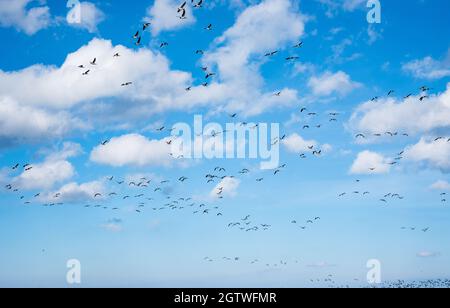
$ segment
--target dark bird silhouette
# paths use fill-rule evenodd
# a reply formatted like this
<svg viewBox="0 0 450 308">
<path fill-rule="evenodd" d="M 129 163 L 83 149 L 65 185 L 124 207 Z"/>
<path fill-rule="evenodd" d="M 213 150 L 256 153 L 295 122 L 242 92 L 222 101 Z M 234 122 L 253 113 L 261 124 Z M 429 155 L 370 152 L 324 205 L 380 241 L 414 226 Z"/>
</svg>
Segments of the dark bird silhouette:
<svg viewBox="0 0 450 308">
<path fill-rule="evenodd" d="M 149 22 L 147 22 L 143 24 L 143 31 L 144 31 L 152 24 Z"/>
<path fill-rule="evenodd" d="M 267 57 L 271 57 L 277 54 L 278 52 L 278 50 L 274 51 L 264 54 L 266 55 L 263 56 Z"/>
</svg>

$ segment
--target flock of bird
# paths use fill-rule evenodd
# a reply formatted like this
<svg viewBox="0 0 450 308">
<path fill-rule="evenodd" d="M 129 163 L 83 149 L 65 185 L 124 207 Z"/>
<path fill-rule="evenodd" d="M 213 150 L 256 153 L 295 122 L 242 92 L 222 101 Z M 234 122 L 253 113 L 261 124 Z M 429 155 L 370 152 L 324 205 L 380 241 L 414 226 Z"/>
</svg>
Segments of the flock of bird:
<svg viewBox="0 0 450 308">
<path fill-rule="evenodd" d="M 172 193 L 172 185 L 183 185 L 191 181 L 204 181 L 208 184 L 216 185 L 227 178 L 249 177 L 252 172 L 249 168 L 244 168 L 234 173 L 228 173 L 224 167 L 218 166 L 199 179 L 191 179 L 183 175 L 172 179 L 158 180 L 144 176 L 136 180 L 117 179 L 113 176 L 105 177 L 109 191 L 105 192 L 101 191 L 93 193 L 90 203 L 84 205 L 85 208 L 96 208 L 107 210 L 118 211 L 123 208 L 117 204 L 131 205 L 136 213 L 141 214 L 147 209 L 154 211 L 190 211 L 191 215 L 214 216 L 218 219 L 225 216 L 229 216 L 221 206 L 219 201 L 226 198 L 226 187 L 218 186 L 212 190 L 215 196 L 214 200 L 206 202 L 199 201 L 193 196 L 178 196 Z M 12 183 L 5 185 L 6 191 L 13 193 L 26 205 L 37 204 L 47 207 L 59 206 L 64 205 L 64 192 L 57 192 L 50 196 L 44 192 L 40 192 L 29 195 L 21 192 L 21 187 Z M 249 213 L 244 217 L 222 221 L 226 229 L 246 232 L 259 232 L 270 231 L 274 226 L 271 222 L 255 221 Z M 450 280 L 430 280 L 421 282 L 411 282 L 399 281 L 385 284 L 384 287 L 450 287 Z M 307 230 L 320 223 L 322 217 L 316 216 L 302 221 L 295 219 L 286 221 L 286 225 L 297 226 L 299 230 Z M 151 22 L 144 22 L 142 26 L 132 37 L 136 46 L 141 46 L 143 33 L 152 26 Z M 395 200 L 402 200 L 406 198 L 399 193 L 389 192 L 378 198 L 379 202 L 386 204 Z M 263 264 L 269 268 L 286 267 L 289 261 L 281 260 L 276 263 L 263 262 L 258 259 L 248 260 L 248 264 Z M 83 69 L 82 75 L 87 76 L 100 64 L 95 56 L 88 64 L 79 65 L 78 69 Z M 309 152 L 299 154 L 301 159 L 306 159 L 310 153 L 312 157 L 320 157 L 324 150 L 312 144 L 308 148 Z M 369 196 L 372 192 L 357 188 L 349 192 L 343 192 L 337 197 L 342 198 L 348 196 Z M 30 172 L 33 168 L 33 164 L 29 163 L 22 164 L 16 163 L 11 168 L 13 172 Z M 299 113 L 314 121 L 320 115 L 306 107 L 299 107 Z M 398 136 L 409 137 L 409 133 L 388 131 L 373 134 L 374 138 L 385 136 L 394 137 Z M 243 260 L 239 257 L 223 257 L 215 259 L 206 256 L 203 261 L 210 262 L 221 261 L 238 262 Z M 176 14 L 182 20 L 187 18 L 187 2 L 183 2 L 177 9 Z M 337 284 L 332 274 L 325 278 L 311 281 L 311 283 L 324 282 L 336 288 Z M 423 85 L 420 89 L 419 100 L 424 103 L 429 96 L 430 88 Z M 338 122 L 340 112 L 327 112 L 327 122 L 332 123 Z M 401 227 L 401 230 L 418 231 L 425 233 L 432 231 L 430 227 Z M 325 124 L 318 122 L 314 124 L 305 123 L 300 126 L 304 130 L 313 128 L 318 129 L 323 128 Z M 205 77 L 205 82 L 201 85 L 208 86 L 208 81 L 216 74 L 209 71 L 208 67 L 202 67 Z M 393 166 L 399 163 L 403 158 L 404 151 L 395 154 L 395 158 L 386 163 Z M 288 168 L 286 164 L 282 164 L 269 173 L 275 177 Z M 280 49 L 266 52 L 263 57 L 272 58 L 280 54 Z M 288 136 L 284 135 L 271 140 L 271 144 L 275 145 L 284 141 Z M 285 61 L 296 61 L 300 57 L 291 53 L 284 57 Z M 203 6 L 203 0 L 196 1 L 191 0 L 192 7 L 198 9 Z M 253 177 L 257 183 L 264 182 L 266 178 L 259 174 Z M 366 133 L 357 133 L 355 139 L 365 139 L 369 137 Z M 437 142 L 443 140 L 450 142 L 450 137 L 439 136 L 433 141 Z M 172 131 L 164 126 L 160 126 L 155 132 L 161 132 Z M 133 80 L 121 83 L 122 87 L 133 86 Z M 447 202 L 446 193 L 442 192 L 440 196 L 443 203 Z M 304 42 L 300 42 L 291 47 L 298 49 L 304 46 Z M 209 137 L 215 137 L 226 132 L 212 132 Z M 169 47 L 169 42 L 161 42 L 159 48 Z M 204 30 L 213 31 L 213 24 L 208 24 Z M 272 95 L 278 98 L 284 94 L 281 90 Z M 111 141 L 109 139 L 101 141 L 100 145 L 105 146 Z M 232 113 L 228 116 L 233 119 L 239 118 L 237 113 Z M 411 93 L 403 97 L 410 100 L 415 94 Z M 396 91 L 390 90 L 386 97 L 391 97 Z M 370 101 L 377 102 L 381 97 L 374 97 Z M 118 53 L 114 53 L 112 57 L 117 58 L 122 56 Z M 195 54 L 203 54 L 204 50 L 196 50 Z M 168 140 L 166 146 L 170 146 L 173 140 Z M 182 160 L 182 156 L 175 157 L 171 152 L 172 157 Z M 368 171 L 377 172 L 375 166 Z M 297 265 L 298 259 L 291 262 Z M 185 89 L 188 93 L 192 86 Z M 241 125 L 249 125 L 245 121 Z M 258 124 L 250 128 L 256 129 Z"/>
</svg>

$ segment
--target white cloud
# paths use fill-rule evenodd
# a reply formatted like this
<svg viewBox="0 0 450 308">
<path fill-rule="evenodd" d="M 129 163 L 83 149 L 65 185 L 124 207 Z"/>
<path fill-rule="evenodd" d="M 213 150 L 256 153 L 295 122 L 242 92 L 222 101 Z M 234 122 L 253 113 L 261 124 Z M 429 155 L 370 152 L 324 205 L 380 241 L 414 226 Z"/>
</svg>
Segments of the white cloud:
<svg viewBox="0 0 450 308">
<path fill-rule="evenodd" d="M 54 137 L 61 137 L 73 130 L 80 130 L 88 128 L 78 119 L 74 118 L 69 113 L 64 111 L 50 112 L 42 108 L 36 108 L 31 106 L 21 105 L 9 98 L 0 96 L 0 140 L 13 142 L 18 141 L 40 141 L 38 140 Z"/>
<path fill-rule="evenodd" d="M 212 70 L 217 70 L 221 83 L 211 90 L 218 96 L 229 101 L 228 108 L 250 114 L 257 114 L 270 107 L 288 105 L 296 101 L 297 95 L 296 90 L 285 89 L 282 96 L 274 98 L 272 94 L 263 93 L 264 80 L 260 73 L 259 69 L 262 63 L 260 55 L 274 50 L 297 41 L 304 33 L 304 18 L 289 0 L 265 0 L 258 4 L 246 8 L 238 17 L 234 25 L 225 31 L 223 35 L 215 39 L 214 48 L 206 53 L 201 61 Z"/>
<path fill-rule="evenodd" d="M 377 32 L 375 27 L 373 24 L 369 24 L 368 27 L 367 31 L 368 37 L 368 44 L 371 45 L 377 41 L 377 40 L 381 38 L 381 34 L 378 32 Z"/>
<path fill-rule="evenodd" d="M 450 191 L 450 183 L 448 181 L 440 180 L 432 184 L 430 188 L 435 190 L 446 191 Z"/>
<path fill-rule="evenodd" d="M 55 184 L 60 183 L 74 176 L 75 170 L 71 163 L 66 160 L 79 154 L 82 148 L 77 144 L 69 143 L 65 143 L 62 150 L 48 155 L 42 163 L 31 164 L 32 169 L 27 171 L 26 170 L 12 180 L 14 186 L 29 190 L 34 189 L 51 189 Z"/>
<path fill-rule="evenodd" d="M 387 98 L 380 99 L 376 102 L 369 101 L 360 105 L 352 115 L 349 122 L 349 127 L 353 132 L 366 134 L 366 142 L 377 140 L 377 138 L 373 138 L 372 135 L 378 133 L 384 134 L 386 131 L 413 134 L 417 134 L 430 133 L 436 130 L 448 129 L 450 126 L 450 82 L 447 89 L 444 93 L 432 95 L 427 99 L 421 102 L 419 99 L 421 95 L 413 96 L 407 99 Z"/>
<path fill-rule="evenodd" d="M 348 12 L 352 12 L 356 10 L 357 9 L 364 8 L 366 3 L 367 3 L 367 0 L 316 0 L 321 3 L 327 8 L 326 15 L 331 18 L 335 16 L 340 10 Z"/>
<path fill-rule="evenodd" d="M 171 146 L 170 146 L 165 143 L 170 139 L 154 140 L 150 140 L 143 136 L 138 134 L 130 134 L 110 139 L 109 143 L 105 145 L 100 145 L 93 149 L 90 156 L 91 161 L 101 164 L 110 165 L 116 167 L 120 167 L 128 165 L 135 166 L 162 165 L 166 166 L 169 165 L 172 159 L 170 155 Z"/>
<path fill-rule="evenodd" d="M 359 8 L 364 8 L 367 2 L 367 0 L 344 0 L 343 3 L 343 9 L 347 11 L 353 11 Z"/>
<path fill-rule="evenodd" d="M 296 133 L 294 133 L 285 138 L 282 142 L 282 144 L 286 147 L 288 151 L 295 153 L 310 152 L 311 150 L 307 147 L 312 147 L 317 148 L 318 144 L 315 140 L 306 140 Z"/>
<path fill-rule="evenodd" d="M 341 71 L 334 73 L 328 71 L 319 76 L 312 76 L 308 82 L 308 85 L 312 90 L 315 95 L 322 96 L 328 96 L 335 93 L 341 95 L 345 95 L 362 85 L 358 83 L 353 81 L 352 81 L 349 75 Z"/>
<path fill-rule="evenodd" d="M 185 7 L 186 11 L 186 19 L 182 20 L 178 17 L 177 11 L 178 7 L 182 4 L 182 1 L 172 0 L 155 0 L 154 4 L 150 7 L 147 10 L 148 21 L 152 22 L 151 28 L 152 34 L 155 36 L 164 31 L 171 31 L 180 29 L 189 25 L 194 24 L 196 20 L 192 13 L 192 8 L 188 3 Z"/>
<path fill-rule="evenodd" d="M 424 251 L 420 251 L 422 252 L 417 253 L 417 257 L 422 258 L 428 258 L 437 257 L 441 254 L 437 252 Z"/>
<path fill-rule="evenodd" d="M 358 154 L 356 159 L 353 163 L 350 169 L 350 174 L 380 174 L 389 173 L 390 169 L 389 160 L 380 154 L 374 152 L 368 151 L 363 151 Z"/>
<path fill-rule="evenodd" d="M 240 184 L 240 180 L 235 178 L 227 177 L 226 177 L 218 184 L 216 186 L 210 193 L 210 197 L 215 198 L 219 196 L 227 197 L 235 197 Z"/>
<path fill-rule="evenodd" d="M 111 97 L 127 97 L 131 100 L 147 100 L 159 101 L 163 104 L 173 104 L 176 96 L 183 92 L 191 77 L 188 73 L 170 70 L 167 58 L 148 49 L 132 50 L 120 45 L 112 46 L 111 41 L 94 39 L 87 45 L 82 47 L 77 51 L 68 55 L 61 67 L 35 65 L 19 71 L 11 72 L 0 71 L 0 95 L 6 95 L 26 105 L 40 105 L 55 108 L 68 108 L 85 101 Z M 121 87 L 121 84 L 130 81 L 134 82 L 133 89 Z M 97 57 L 97 66 L 92 66 L 89 62 Z M 86 77 L 81 74 L 88 69 L 92 70 Z M 122 55 L 118 59 L 112 56 L 117 52 Z M 85 69 L 78 68 L 79 65 L 85 65 Z"/>
<path fill-rule="evenodd" d="M 86 202 L 91 201 L 95 199 L 94 197 L 97 192 L 104 195 L 105 191 L 104 183 L 100 181 L 91 182 L 79 184 L 74 182 L 66 184 L 56 191 L 49 193 L 42 198 L 46 202 L 50 202 L 55 201 L 54 197 L 57 193 L 61 195 L 57 198 L 58 202 L 71 203 L 75 203 Z"/>
<path fill-rule="evenodd" d="M 16 141 L 24 141 L 24 135 L 31 139 L 44 136 L 53 137 L 63 136 L 77 129 L 85 128 L 106 127 L 120 123 L 121 127 L 132 127 L 148 116 L 169 110 L 178 110 L 189 111 L 199 107 L 209 106 L 212 113 L 217 112 L 239 112 L 242 116 L 255 115 L 274 107 L 279 108 L 291 105 L 298 101 L 297 90 L 284 88 L 280 97 L 264 91 L 265 84 L 259 70 L 264 61 L 259 56 L 264 52 L 289 46 L 298 41 L 304 32 L 304 19 L 296 7 L 287 0 L 268 0 L 245 8 L 237 18 L 236 23 L 217 39 L 202 60 L 212 71 L 217 73 L 215 81 L 211 81 L 208 87 L 194 86 L 191 73 L 171 69 L 169 60 L 159 52 L 146 48 L 135 50 L 119 45 L 114 47 L 109 40 L 94 39 L 69 55 L 61 66 L 34 65 L 21 70 L 5 72 L 0 70 L 0 101 L 9 100 L 0 107 L 5 111 L 0 115 L 13 114 L 3 124 L 3 134 Z M 23 120 L 22 114 L 29 114 L 35 121 Z M 123 82 L 134 82 L 130 87 L 121 87 Z M 96 57 L 97 66 L 89 64 Z M 81 74 L 90 69 L 88 76 Z M 193 86 L 189 92 L 185 91 L 188 86 Z M 112 57 L 116 53 L 120 53 L 121 57 Z M 267 36 L 274 37 L 267 41 Z M 102 118 L 96 115 L 101 112 Z M 86 68 L 78 68 L 82 64 Z"/>
<path fill-rule="evenodd" d="M 115 218 L 111 218 L 113 219 L 110 219 L 105 223 L 101 225 L 101 229 L 102 228 L 107 231 L 114 232 L 121 232 L 123 229 L 122 225 L 123 221 L 121 219 Z"/>
<path fill-rule="evenodd" d="M 336 267 L 336 265 L 335 264 L 331 264 L 325 261 L 321 261 L 314 263 L 306 265 L 309 267 L 312 268 L 323 268 Z"/>
<path fill-rule="evenodd" d="M 66 19 L 69 25 L 73 27 L 83 28 L 92 33 L 97 32 L 97 27 L 105 18 L 105 14 L 101 10 L 97 8 L 95 4 L 90 2 L 80 2 L 79 6 L 74 6 L 68 13 Z M 77 9 L 79 13 L 79 20 L 73 21 L 72 16 L 77 13 Z"/>
<path fill-rule="evenodd" d="M 450 142 L 447 142 L 447 138 L 436 141 L 430 140 L 428 142 L 426 138 L 421 138 L 417 144 L 407 147 L 404 154 L 405 159 L 416 162 L 420 162 L 430 167 L 440 169 L 445 172 L 450 172 Z"/>
<path fill-rule="evenodd" d="M 290 152 L 298 154 L 315 151 L 317 150 L 321 150 L 323 154 L 330 152 L 334 148 L 330 144 L 326 144 L 320 145 L 317 141 L 313 140 L 306 140 L 301 136 L 296 133 L 293 133 L 285 138 L 285 139 L 281 141 L 281 144 Z"/>
<path fill-rule="evenodd" d="M 439 79 L 450 76 L 450 48 L 445 59 L 441 61 L 433 59 L 432 57 L 428 56 L 422 59 L 413 60 L 407 63 L 402 66 L 403 70 L 416 78 L 422 79 L 433 80 Z"/>
<path fill-rule="evenodd" d="M 19 31 L 22 31 L 29 35 L 32 35 L 41 30 L 48 27 L 51 21 L 51 17 L 49 7 L 44 5 L 46 1 L 22 0 L 2 0 L 0 3 L 0 26 L 5 27 L 13 27 Z M 38 1 L 39 5 L 28 8 L 30 4 Z"/>
</svg>

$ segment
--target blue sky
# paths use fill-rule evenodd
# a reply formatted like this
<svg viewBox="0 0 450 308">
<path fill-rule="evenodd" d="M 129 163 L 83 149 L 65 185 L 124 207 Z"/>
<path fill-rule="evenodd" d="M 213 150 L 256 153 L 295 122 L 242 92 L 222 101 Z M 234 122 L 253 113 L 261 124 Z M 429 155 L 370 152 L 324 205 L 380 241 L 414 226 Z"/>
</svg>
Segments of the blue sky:
<svg viewBox="0 0 450 308">
<path fill-rule="evenodd" d="M 378 259 L 382 265 L 382 280 L 447 278 L 450 273 L 449 219 L 450 169 L 450 83 L 449 4 L 446 0 L 381 1 L 381 24 L 368 24 L 366 0 L 320 0 L 208 1 L 200 8 L 193 8 L 188 0 L 185 21 L 176 16 L 182 1 L 94 1 L 81 3 L 80 18 L 75 24 L 67 21 L 73 11 L 62 1 L 0 0 L 0 37 L 2 42 L 0 65 L 0 286 L 66 286 L 67 259 L 78 259 L 82 266 L 82 286 L 217 287 L 281 287 L 328 286 L 323 280 L 332 275 L 336 284 L 360 284 L 365 281 L 367 260 Z M 203 115 L 204 122 L 278 123 L 284 139 L 279 142 L 281 172 L 274 176 L 272 170 L 260 170 L 259 159 L 174 159 L 166 142 L 172 139 L 167 129 L 180 122 L 192 124 L 196 115 Z M 248 222 L 259 230 L 246 232 L 228 224 Z M 204 88 L 204 67 L 215 74 Z M 147 188 L 130 186 L 129 182 L 151 181 Z M 138 29 L 142 38 L 138 47 L 132 37 Z M 206 174 L 222 176 L 207 184 Z M 152 24 L 142 33 L 145 20 Z M 222 190 L 223 199 L 217 198 L 217 190 Z M 288 56 L 299 57 L 293 61 L 285 61 Z M 322 155 L 312 155 L 311 146 Z M 264 54 L 278 50 L 272 58 Z M 220 165 L 226 172 L 213 170 Z M 160 49 L 162 41 L 170 45 Z M 302 48 L 292 47 L 302 41 Z"/>
</svg>

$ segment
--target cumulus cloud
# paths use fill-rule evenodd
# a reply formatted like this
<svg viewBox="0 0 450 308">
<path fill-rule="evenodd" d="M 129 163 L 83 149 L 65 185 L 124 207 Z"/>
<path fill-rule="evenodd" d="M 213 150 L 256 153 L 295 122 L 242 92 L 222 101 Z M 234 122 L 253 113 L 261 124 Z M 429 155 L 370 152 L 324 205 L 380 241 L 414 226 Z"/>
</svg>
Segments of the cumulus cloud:
<svg viewBox="0 0 450 308">
<path fill-rule="evenodd" d="M 318 142 L 314 140 L 305 140 L 303 137 L 296 133 L 293 133 L 285 138 L 285 139 L 281 141 L 281 144 L 290 152 L 298 154 L 306 152 L 311 152 L 315 150 L 320 150 L 324 153 L 328 153 L 328 152 L 332 151 L 332 146 L 329 144 L 322 144 L 322 145 Z"/>
<path fill-rule="evenodd" d="M 12 180 L 14 186 L 29 190 L 36 189 L 51 189 L 55 184 L 60 183 L 74 176 L 75 170 L 72 164 L 67 159 L 78 155 L 81 151 L 80 145 L 72 143 L 65 143 L 62 150 L 55 153 L 49 154 L 43 162 L 31 165 L 32 169 L 27 171 L 24 171 Z"/>
<path fill-rule="evenodd" d="M 93 149 L 90 156 L 91 161 L 101 164 L 110 165 L 116 167 L 128 166 L 169 165 L 172 159 L 170 155 L 171 147 L 165 143 L 170 139 L 155 140 L 151 140 L 139 134 L 130 134 L 110 139 L 109 143 L 105 145 L 100 145 Z"/>
<path fill-rule="evenodd" d="M 389 173 L 390 169 L 389 160 L 382 155 L 374 152 L 368 151 L 363 151 L 358 154 L 350 169 L 350 174 L 382 174 Z"/>
<path fill-rule="evenodd" d="M 296 133 L 295 133 L 286 137 L 282 142 L 282 143 L 288 151 L 295 153 L 300 153 L 310 151 L 312 151 L 308 148 L 311 147 L 317 148 L 318 144 L 318 142 L 314 140 L 306 140 L 302 137 Z"/>
<path fill-rule="evenodd" d="M 215 198 L 219 196 L 227 197 L 235 197 L 240 184 L 240 180 L 235 178 L 227 177 L 226 177 L 219 183 L 216 186 L 210 193 L 210 197 Z"/>
<path fill-rule="evenodd" d="M 174 0 L 155 0 L 153 5 L 147 9 L 147 16 L 146 20 L 150 21 L 152 24 L 151 28 L 152 34 L 155 36 L 164 31 L 174 31 L 195 23 L 196 20 L 192 13 L 192 9 L 189 4 L 185 6 L 186 10 L 186 19 L 181 20 L 176 13 L 178 8 L 182 2 Z"/>
<path fill-rule="evenodd" d="M 241 12 L 233 26 L 228 29 L 219 37 L 215 39 L 212 50 L 208 51 L 202 59 L 202 63 L 212 69 L 217 69 L 221 83 L 213 90 L 220 96 L 229 101 L 228 108 L 241 111 L 247 114 L 257 114 L 270 107 L 288 105 L 296 101 L 297 91 L 290 89 L 286 89 L 281 97 L 274 98 L 272 93 L 268 94 L 263 92 L 264 81 L 259 70 L 262 62 L 254 57 L 295 42 L 304 34 L 304 18 L 289 0 L 265 0 L 258 4 L 250 6 Z"/>
<path fill-rule="evenodd" d="M 361 84 L 357 82 L 352 81 L 349 75 L 341 71 L 334 73 L 328 71 L 319 76 L 313 76 L 308 80 L 308 85 L 312 90 L 315 95 L 320 96 L 328 96 L 332 94 L 346 95 L 355 89 L 361 86 Z"/>
<path fill-rule="evenodd" d="M 75 182 L 70 183 L 66 184 L 56 191 L 49 193 L 45 196 L 42 197 L 45 202 L 50 202 L 55 200 L 54 197 L 57 194 L 61 194 L 58 198 L 58 202 L 71 203 L 76 203 L 93 201 L 96 193 L 104 195 L 105 191 L 104 183 L 100 181 L 91 182 L 79 184 Z"/>
<path fill-rule="evenodd" d="M 31 139 L 37 135 L 48 135 L 52 137 L 64 135 L 84 123 L 85 127 L 108 126 L 119 122 L 123 126 L 130 127 L 150 115 L 170 110 L 179 110 L 188 111 L 200 107 L 208 106 L 212 112 L 236 111 L 248 115 L 254 115 L 274 107 L 290 106 L 298 100 L 297 91 L 289 88 L 283 89 L 281 97 L 274 97 L 272 90 L 268 94 L 264 89 L 264 80 L 258 68 L 265 62 L 256 56 L 269 50 L 283 48 L 299 40 L 304 31 L 304 19 L 296 7 L 288 0 L 266 0 L 256 5 L 252 5 L 244 9 L 237 18 L 236 23 L 216 39 L 210 50 L 205 53 L 202 62 L 217 73 L 217 78 L 207 87 L 193 85 L 194 81 L 191 73 L 171 69 L 169 60 L 158 51 L 154 51 L 147 47 L 136 50 L 127 48 L 121 45 L 113 46 L 110 40 L 94 39 L 74 52 L 68 55 L 61 66 L 43 65 L 33 65 L 21 70 L 5 72 L 0 70 L 0 100 L 9 99 L 9 104 L 2 104 L 2 109 L 9 108 L 8 113 L 31 114 L 38 121 L 23 121 L 16 115 L 7 120 L 8 129 L 4 131 L 19 140 L 24 131 L 29 131 Z M 134 82 L 130 87 L 121 87 L 123 82 Z M 93 58 L 97 58 L 97 66 L 89 65 Z M 89 74 L 85 76 L 81 74 L 89 69 Z M 100 112 L 104 115 L 100 118 L 95 116 Z M 112 57 L 116 53 L 120 53 L 121 57 Z M 84 64 L 85 68 L 80 70 L 79 66 Z M 192 85 L 191 91 L 184 90 Z M 270 35 L 273 39 L 267 40 Z"/>
<path fill-rule="evenodd" d="M 177 92 L 182 93 L 190 79 L 190 74 L 182 72 L 170 70 L 167 58 L 160 54 L 144 48 L 137 51 L 129 49 L 120 45 L 114 47 L 110 41 L 98 39 L 93 40 L 75 52 L 68 55 L 61 67 L 35 65 L 19 71 L 11 72 L 0 71 L 0 96 L 8 96 L 26 105 L 43 106 L 60 109 L 71 107 L 79 103 L 100 98 L 117 97 L 127 97 L 132 100 L 151 100 L 172 104 Z M 134 81 L 133 90 L 121 87 L 121 84 L 126 81 Z M 97 63 L 95 67 L 88 63 L 97 57 Z M 91 70 L 90 74 L 86 76 L 81 75 L 87 69 Z M 111 56 L 118 51 L 122 56 L 118 58 Z M 77 67 L 84 64 L 86 69 L 81 70 Z"/>
<path fill-rule="evenodd" d="M 0 140 L 9 143 L 20 141 L 30 142 L 31 141 L 37 141 L 54 137 L 61 137 L 74 130 L 85 130 L 88 126 L 84 124 L 78 119 L 74 117 L 69 113 L 64 111 L 50 112 L 42 108 L 36 108 L 32 106 L 22 105 L 9 98 L 0 96 Z"/>
<path fill-rule="evenodd" d="M 46 1 L 22 0 L 13 0 L 15 1 L 2 0 L 0 3 L 0 27 L 13 27 L 19 31 L 22 31 L 28 35 L 32 35 L 39 31 L 48 27 L 51 22 L 51 16 L 49 7 L 45 5 Z M 36 1 L 38 5 L 30 8 L 30 4 L 36 4 Z"/>
<path fill-rule="evenodd" d="M 366 102 L 362 104 L 355 110 L 350 119 L 348 126 L 354 132 L 361 133 L 365 133 L 368 138 L 367 143 L 378 139 L 369 137 L 374 134 L 388 131 L 395 132 L 403 132 L 417 135 L 427 133 L 431 133 L 438 130 L 448 130 L 450 127 L 450 82 L 445 92 L 440 94 L 432 94 L 429 98 L 422 102 L 419 99 L 420 95 L 411 97 L 407 99 L 389 98 L 384 98 L 380 99 L 376 102 Z"/>
<path fill-rule="evenodd" d="M 432 140 L 427 140 L 427 138 L 421 138 L 417 144 L 407 147 L 404 154 L 405 159 L 416 162 L 425 164 L 425 165 L 430 167 L 439 169 L 445 172 L 450 172 L 450 142 L 447 141 L 447 139 L 441 139 L 436 141 Z"/>
<path fill-rule="evenodd" d="M 79 4 L 74 6 L 68 13 L 66 19 L 70 26 L 85 29 L 92 33 L 97 32 L 97 27 L 105 18 L 105 14 L 98 8 L 97 8 L 95 4 L 90 2 L 80 2 Z"/>
<path fill-rule="evenodd" d="M 273 95 L 273 90 L 266 91 L 264 80 L 259 68 L 266 60 L 258 57 L 265 52 L 290 46 L 301 38 L 304 32 L 304 19 L 297 7 L 287 0 L 265 0 L 258 4 L 248 6 L 239 14 L 234 24 L 215 40 L 200 62 L 218 74 L 215 81 L 211 81 L 209 87 L 195 86 L 191 73 L 171 69 L 169 60 L 158 51 L 146 47 L 135 50 L 121 45 L 113 46 L 110 40 L 94 39 L 67 56 L 62 66 L 44 65 L 35 65 L 16 71 L 0 71 L 0 100 L 8 102 L 1 105 L 0 118 L 4 117 L 1 140 L 4 145 L 6 136 L 10 136 L 8 142 L 27 142 L 38 137 L 54 138 L 66 135 L 76 130 L 119 125 L 129 128 L 139 124 L 150 115 L 175 110 L 188 111 L 207 106 L 211 112 L 239 112 L 242 116 L 259 114 L 269 109 L 290 106 L 298 101 L 297 90 L 284 88 L 280 97 Z M 21 114 L 28 114 L 34 121 L 25 121 Z M 134 82 L 130 87 L 121 87 L 123 82 Z M 89 64 L 96 57 L 98 65 Z M 112 57 L 117 52 L 122 57 Z M 89 69 L 89 75 L 81 74 Z M 192 87 L 190 91 L 184 91 L 188 87 Z M 85 65 L 82 70 L 78 65 Z M 101 112 L 102 117 L 95 116 Z"/>
<path fill-rule="evenodd" d="M 450 191 L 450 183 L 448 181 L 440 180 L 432 184 L 430 188 L 435 190 L 446 191 Z"/>
<path fill-rule="evenodd" d="M 404 64 L 402 68 L 405 72 L 419 79 L 435 80 L 443 78 L 450 76 L 450 50 L 449 48 L 446 58 L 443 60 L 436 60 L 432 57 L 428 56 L 422 59 L 416 59 Z"/>
</svg>

